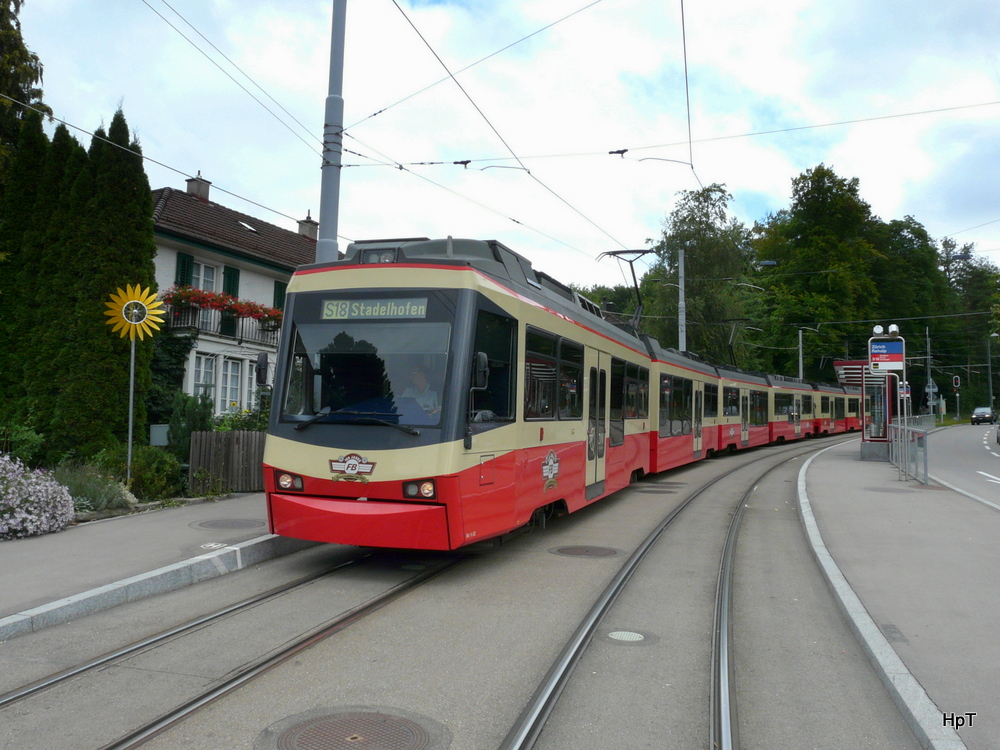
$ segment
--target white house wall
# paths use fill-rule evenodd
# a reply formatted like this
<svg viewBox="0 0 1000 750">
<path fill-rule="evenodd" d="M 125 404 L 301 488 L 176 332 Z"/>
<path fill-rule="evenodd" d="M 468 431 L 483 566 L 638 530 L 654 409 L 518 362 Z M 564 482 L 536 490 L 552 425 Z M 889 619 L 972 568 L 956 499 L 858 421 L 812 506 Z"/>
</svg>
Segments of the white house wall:
<svg viewBox="0 0 1000 750">
<path fill-rule="evenodd" d="M 215 291 L 222 290 L 222 269 L 226 266 L 240 268 L 239 298 L 271 307 L 274 302 L 274 281 L 288 282 L 290 275 L 257 264 L 217 253 L 168 238 L 156 236 L 155 277 L 160 293 L 175 285 L 178 251 L 194 256 L 195 262 L 214 266 L 218 269 Z M 239 361 L 242 381 L 236 410 L 241 410 L 254 407 L 247 384 L 252 378 L 258 352 L 267 352 L 269 359 L 268 383 L 273 381 L 276 347 L 253 343 L 239 343 L 236 339 L 200 332 L 187 361 L 183 389 L 188 395 L 195 395 L 195 362 L 197 356 L 212 357 L 216 359 L 214 399 L 216 414 L 232 409 L 220 397 L 222 363 L 227 360 Z"/>
</svg>

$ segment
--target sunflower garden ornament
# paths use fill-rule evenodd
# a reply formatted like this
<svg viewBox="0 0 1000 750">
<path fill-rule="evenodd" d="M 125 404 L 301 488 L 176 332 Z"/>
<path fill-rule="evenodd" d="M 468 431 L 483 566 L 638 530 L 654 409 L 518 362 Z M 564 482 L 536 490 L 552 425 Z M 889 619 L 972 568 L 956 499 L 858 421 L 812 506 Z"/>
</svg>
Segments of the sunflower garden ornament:
<svg viewBox="0 0 1000 750">
<path fill-rule="evenodd" d="M 123 339 L 127 334 L 133 342 L 138 332 L 139 340 L 143 340 L 146 334 L 152 336 L 153 332 L 159 329 L 165 313 L 162 309 L 163 302 L 156 299 L 155 293 L 151 293 L 148 288 L 144 290 L 138 285 L 127 285 L 125 292 L 120 288 L 111 297 L 112 301 L 104 304 L 111 309 L 103 313 L 111 318 L 106 322 L 113 327 L 113 332 L 119 332 Z"/>
</svg>

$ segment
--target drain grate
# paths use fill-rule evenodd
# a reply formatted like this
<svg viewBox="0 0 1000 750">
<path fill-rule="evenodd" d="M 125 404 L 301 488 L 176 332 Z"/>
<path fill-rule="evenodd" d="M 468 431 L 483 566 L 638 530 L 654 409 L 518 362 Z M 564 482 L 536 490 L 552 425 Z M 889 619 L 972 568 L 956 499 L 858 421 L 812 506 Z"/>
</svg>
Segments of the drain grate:
<svg viewBox="0 0 1000 750">
<path fill-rule="evenodd" d="M 426 750 L 430 741 L 430 736 L 420 725 L 403 717 L 375 712 L 351 712 L 318 717 L 287 729 L 278 738 L 277 746 L 279 750 Z"/>
<path fill-rule="evenodd" d="M 553 553 L 566 556 L 599 558 L 610 557 L 618 555 L 618 550 L 611 548 L 597 546 L 583 545 L 573 545 L 556 548 L 549 551 Z"/>
<path fill-rule="evenodd" d="M 640 633 L 629 631 L 613 631 L 608 634 L 609 638 L 617 641 L 628 642 L 639 642 L 644 640 L 646 638 Z"/>
<path fill-rule="evenodd" d="M 224 530 L 260 528 L 265 526 L 265 522 L 251 519 L 219 519 L 200 522 L 194 525 L 199 528 L 218 530 Z"/>
</svg>

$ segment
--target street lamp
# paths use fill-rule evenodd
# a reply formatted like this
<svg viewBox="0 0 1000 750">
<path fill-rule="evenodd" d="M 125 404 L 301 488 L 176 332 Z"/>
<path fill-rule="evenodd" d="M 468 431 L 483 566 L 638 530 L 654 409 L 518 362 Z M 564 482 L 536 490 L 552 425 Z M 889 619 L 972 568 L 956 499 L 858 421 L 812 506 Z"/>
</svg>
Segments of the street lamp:
<svg viewBox="0 0 1000 750">
<path fill-rule="evenodd" d="M 991 339 L 996 338 L 1000 338 L 1000 334 L 993 332 L 987 338 L 987 362 L 988 382 L 989 404 L 991 411 L 991 416 L 993 412 L 994 400 L 992 375 L 991 360 Z"/>
<path fill-rule="evenodd" d="M 798 330 L 798 380 L 804 380 L 803 355 L 803 341 L 802 334 L 803 330 L 808 330 L 819 333 L 819 328 L 799 327 Z"/>
</svg>

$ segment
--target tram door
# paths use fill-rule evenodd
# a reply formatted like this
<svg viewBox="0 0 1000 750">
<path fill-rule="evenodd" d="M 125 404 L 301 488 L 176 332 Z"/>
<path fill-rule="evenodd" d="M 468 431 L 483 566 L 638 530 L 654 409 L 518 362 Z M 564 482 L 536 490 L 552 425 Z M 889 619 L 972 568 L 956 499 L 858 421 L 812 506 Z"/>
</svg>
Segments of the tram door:
<svg viewBox="0 0 1000 750">
<path fill-rule="evenodd" d="M 608 408 L 608 374 L 610 366 L 610 355 L 587 347 L 588 373 L 587 428 L 586 497 L 590 500 L 604 493 L 605 463 Z"/>
<path fill-rule="evenodd" d="M 703 403 L 704 395 L 704 383 L 696 381 L 694 384 L 695 389 L 694 394 L 693 435 L 693 452 L 696 457 L 700 457 L 702 449 Z"/>
<path fill-rule="evenodd" d="M 796 438 L 801 437 L 802 430 L 801 427 L 801 416 L 802 402 L 801 397 L 796 396 L 794 400 L 794 434 Z"/>
<path fill-rule="evenodd" d="M 741 389 L 741 440 L 744 447 L 749 443 L 749 418 L 750 414 L 749 405 L 749 393 L 747 389 Z"/>
</svg>

